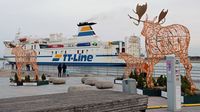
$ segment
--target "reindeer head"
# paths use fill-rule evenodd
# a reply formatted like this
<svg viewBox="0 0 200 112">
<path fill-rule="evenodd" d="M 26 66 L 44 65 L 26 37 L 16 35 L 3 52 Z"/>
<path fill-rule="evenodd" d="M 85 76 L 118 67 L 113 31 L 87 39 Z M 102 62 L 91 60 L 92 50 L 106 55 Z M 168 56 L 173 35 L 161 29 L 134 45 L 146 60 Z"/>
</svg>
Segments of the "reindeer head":
<svg viewBox="0 0 200 112">
<path fill-rule="evenodd" d="M 148 35 L 146 34 L 149 33 L 147 29 L 154 29 L 155 26 L 159 26 L 165 22 L 165 16 L 167 15 L 168 11 L 169 10 L 165 11 L 164 10 L 164 9 L 160 12 L 159 17 L 157 22 L 156 23 L 157 17 L 158 16 L 154 17 L 154 18 L 153 20 L 149 20 L 148 17 L 147 13 L 146 16 L 146 20 L 141 20 L 142 17 L 145 13 L 147 9 L 147 3 L 143 5 L 141 5 L 137 4 L 136 9 L 136 11 L 133 10 L 133 11 L 137 16 L 138 14 L 138 19 L 135 18 L 129 15 L 127 16 L 131 17 L 129 18 L 134 20 L 138 22 L 137 23 L 133 22 L 134 24 L 138 26 L 140 23 L 141 22 L 145 23 L 144 24 L 141 34 L 144 36 Z"/>
<path fill-rule="evenodd" d="M 118 58 L 123 59 L 125 59 L 123 58 L 129 55 L 126 53 L 119 53 Z"/>
<path fill-rule="evenodd" d="M 15 55 L 17 51 L 17 48 L 20 46 L 15 45 L 11 43 L 10 42 L 10 46 L 12 49 L 11 54 L 14 54 Z"/>
<path fill-rule="evenodd" d="M 21 49 L 24 49 L 22 47 L 24 46 L 22 45 L 17 45 L 12 42 L 4 41 L 5 46 L 9 48 L 12 48 L 11 53 L 11 54 L 15 54 L 14 55 Z"/>
</svg>

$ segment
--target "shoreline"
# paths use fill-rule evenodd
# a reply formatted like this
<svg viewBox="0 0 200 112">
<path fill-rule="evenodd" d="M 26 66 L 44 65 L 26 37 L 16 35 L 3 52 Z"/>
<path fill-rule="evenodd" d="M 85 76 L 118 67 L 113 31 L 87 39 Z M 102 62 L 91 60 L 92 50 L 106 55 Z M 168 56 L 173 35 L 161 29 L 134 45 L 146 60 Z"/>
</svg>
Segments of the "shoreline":
<svg viewBox="0 0 200 112">
<path fill-rule="evenodd" d="M 11 70 L 8 70 L 0 69 L 0 77 L 8 77 L 13 76 L 11 74 Z"/>
<path fill-rule="evenodd" d="M 87 76 L 92 77 L 117 77 L 117 74 L 116 76 L 114 75 L 115 76 L 111 75 L 102 75 L 88 74 L 72 74 L 70 75 L 69 73 L 69 77 L 83 77 Z M 16 70 L 10 70 L 0 69 L 0 78 L 3 77 L 8 77 L 15 76 L 10 72 L 14 72 L 12 71 L 16 72 Z M 57 77 L 57 73 L 49 73 L 41 71 L 40 73 L 39 71 L 39 75 L 42 76 L 43 73 L 48 75 L 45 76 L 50 77 Z M 24 74 L 30 73 L 30 71 L 25 71 L 27 72 L 23 71 L 21 71 L 26 73 Z M 22 72 L 22 77 L 25 76 Z M 63 76 L 63 78 L 67 77 L 68 76 Z M 30 75 L 33 76 L 33 74 Z"/>
</svg>

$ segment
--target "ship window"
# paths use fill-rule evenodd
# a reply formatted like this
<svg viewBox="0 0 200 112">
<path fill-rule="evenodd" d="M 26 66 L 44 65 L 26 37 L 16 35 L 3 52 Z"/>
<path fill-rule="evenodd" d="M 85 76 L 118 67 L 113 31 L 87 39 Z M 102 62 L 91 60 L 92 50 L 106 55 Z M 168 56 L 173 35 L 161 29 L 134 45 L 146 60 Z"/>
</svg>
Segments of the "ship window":
<svg viewBox="0 0 200 112">
<path fill-rule="evenodd" d="M 122 52 L 125 52 L 125 48 L 122 48 Z"/>
<path fill-rule="evenodd" d="M 52 50 L 52 55 L 54 53 Z"/>
<path fill-rule="evenodd" d="M 31 45 L 31 49 L 33 49 L 33 45 Z"/>
<path fill-rule="evenodd" d="M 57 51 L 55 51 L 55 54 L 57 54 Z"/>
<path fill-rule="evenodd" d="M 77 54 L 79 54 L 79 50 L 77 50 Z"/>
<path fill-rule="evenodd" d="M 84 53 L 84 50 L 82 50 L 82 53 Z"/>
<path fill-rule="evenodd" d="M 65 50 L 65 55 L 67 53 Z"/>
<path fill-rule="evenodd" d="M 34 49 L 36 49 L 36 45 L 34 45 Z"/>
<path fill-rule="evenodd" d="M 38 55 L 40 55 L 40 52 L 38 52 Z"/>
<path fill-rule="evenodd" d="M 119 48 L 116 48 L 116 51 L 118 55 L 119 53 Z"/>
</svg>

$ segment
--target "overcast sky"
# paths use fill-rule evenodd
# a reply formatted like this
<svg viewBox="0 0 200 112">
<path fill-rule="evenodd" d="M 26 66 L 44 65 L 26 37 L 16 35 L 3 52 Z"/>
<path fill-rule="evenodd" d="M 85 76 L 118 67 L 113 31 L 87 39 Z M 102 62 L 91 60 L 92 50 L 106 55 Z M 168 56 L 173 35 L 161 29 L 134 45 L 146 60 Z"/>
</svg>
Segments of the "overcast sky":
<svg viewBox="0 0 200 112">
<path fill-rule="evenodd" d="M 68 37 L 77 34 L 77 23 L 83 21 L 91 21 L 99 23 L 93 27 L 97 35 L 101 37 L 102 40 L 124 40 L 124 37 L 129 36 L 134 34 L 139 36 L 143 25 L 141 24 L 139 27 L 134 25 L 127 15 L 133 15 L 132 9 L 135 9 L 136 3 L 144 3 L 148 1 L 148 7 L 147 12 L 151 20 L 154 17 L 159 15 L 160 11 L 164 8 L 169 10 L 168 14 L 166 17 L 167 22 L 163 25 L 169 25 L 174 23 L 181 24 L 185 26 L 190 30 L 191 38 L 189 52 L 190 55 L 195 55 L 200 56 L 200 30 L 199 32 L 200 24 L 200 0 L 5 0 L 0 0 L 0 40 L 10 40 L 14 39 L 16 33 L 19 27 L 21 29 L 22 35 L 31 35 L 41 37 L 46 37 L 52 33 L 62 33 Z M 0 45 L 1 50 L 0 51 L 2 57 L 4 47 L 2 41 Z M 143 52 L 144 50 L 144 38 L 141 36 Z"/>
</svg>

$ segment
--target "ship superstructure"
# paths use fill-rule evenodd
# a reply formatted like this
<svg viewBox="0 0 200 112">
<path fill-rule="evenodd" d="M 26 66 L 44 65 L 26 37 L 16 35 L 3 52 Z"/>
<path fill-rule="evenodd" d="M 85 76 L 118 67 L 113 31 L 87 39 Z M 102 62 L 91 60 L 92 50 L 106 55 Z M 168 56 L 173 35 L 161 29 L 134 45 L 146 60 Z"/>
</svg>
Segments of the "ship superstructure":
<svg viewBox="0 0 200 112">
<path fill-rule="evenodd" d="M 77 25 L 79 27 L 78 32 L 78 34 L 69 38 L 65 38 L 60 34 L 52 34 L 47 38 L 36 39 L 28 37 L 20 37 L 18 32 L 17 35 L 18 38 L 13 41 L 12 42 L 19 45 L 23 45 L 24 50 L 25 49 L 34 49 L 37 53 L 37 61 L 39 65 L 58 65 L 58 63 L 64 63 L 68 65 L 69 66 L 125 66 L 125 62 L 117 57 L 120 52 L 125 52 L 125 42 L 121 41 L 109 41 L 105 42 L 100 40 L 100 39 L 93 30 L 92 25 L 94 25 L 97 23 L 89 22 L 82 22 Z M 11 54 L 11 48 L 6 48 L 5 52 L 4 57 L 10 63 L 15 63 L 15 56 Z M 3 42 L 6 43 L 7 41 Z"/>
</svg>

